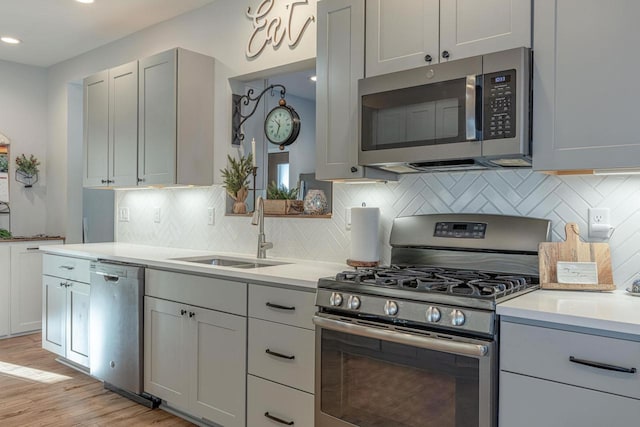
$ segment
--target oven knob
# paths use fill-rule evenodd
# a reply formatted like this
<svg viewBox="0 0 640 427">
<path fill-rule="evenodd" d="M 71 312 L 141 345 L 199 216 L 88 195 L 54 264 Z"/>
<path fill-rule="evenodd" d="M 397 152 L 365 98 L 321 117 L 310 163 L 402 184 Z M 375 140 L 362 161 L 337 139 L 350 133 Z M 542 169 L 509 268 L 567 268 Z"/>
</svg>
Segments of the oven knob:
<svg viewBox="0 0 640 427">
<path fill-rule="evenodd" d="M 465 322 L 465 317 L 463 312 L 459 310 L 453 310 L 451 313 L 451 321 L 452 325 L 457 326 L 462 326 Z"/>
<path fill-rule="evenodd" d="M 348 302 L 348 308 L 354 310 L 356 310 L 360 308 L 361 302 L 358 296 L 350 296 Z"/>
<path fill-rule="evenodd" d="M 393 316 L 397 315 L 398 311 L 398 306 L 396 302 L 387 300 L 384 306 L 384 313 L 389 316 Z"/>
<path fill-rule="evenodd" d="M 333 292 L 331 295 L 330 300 L 330 304 L 333 306 L 341 306 L 343 301 L 343 299 L 342 294 Z"/>
<path fill-rule="evenodd" d="M 426 317 L 428 322 L 435 323 L 439 322 L 441 318 L 441 313 L 439 309 L 435 307 L 430 306 L 427 310 L 426 313 Z"/>
</svg>

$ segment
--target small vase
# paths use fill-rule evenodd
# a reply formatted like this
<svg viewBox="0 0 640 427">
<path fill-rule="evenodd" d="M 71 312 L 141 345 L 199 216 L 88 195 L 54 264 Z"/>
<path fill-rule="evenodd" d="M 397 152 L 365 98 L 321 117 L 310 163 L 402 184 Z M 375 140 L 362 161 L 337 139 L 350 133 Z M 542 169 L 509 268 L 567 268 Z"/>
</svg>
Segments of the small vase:
<svg viewBox="0 0 640 427">
<path fill-rule="evenodd" d="M 29 188 L 33 186 L 38 180 L 38 174 L 37 172 L 33 174 L 28 174 L 21 170 L 16 170 L 15 173 L 15 177 L 16 181 L 21 183 L 26 187 L 24 188 Z"/>
<path fill-rule="evenodd" d="M 304 199 L 304 213 L 311 215 L 321 215 L 327 213 L 328 204 L 326 196 L 323 190 L 310 189 Z"/>
<path fill-rule="evenodd" d="M 248 190 L 246 187 L 242 187 L 236 193 L 234 198 L 234 202 L 232 208 L 232 212 L 235 214 L 247 214 L 247 206 L 245 202 L 248 195 Z"/>
</svg>

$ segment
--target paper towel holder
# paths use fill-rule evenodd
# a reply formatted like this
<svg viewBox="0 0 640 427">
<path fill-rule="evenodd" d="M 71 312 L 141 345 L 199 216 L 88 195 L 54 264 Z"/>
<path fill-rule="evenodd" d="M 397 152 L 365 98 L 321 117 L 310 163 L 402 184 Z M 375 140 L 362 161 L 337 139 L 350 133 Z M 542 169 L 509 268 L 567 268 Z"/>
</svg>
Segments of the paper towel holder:
<svg viewBox="0 0 640 427">
<path fill-rule="evenodd" d="M 380 262 L 378 261 L 358 261 L 350 259 L 346 259 L 346 264 L 352 267 L 359 268 L 367 268 L 375 267 L 379 266 Z M 366 202 L 362 202 L 361 207 L 366 207 Z"/>
</svg>

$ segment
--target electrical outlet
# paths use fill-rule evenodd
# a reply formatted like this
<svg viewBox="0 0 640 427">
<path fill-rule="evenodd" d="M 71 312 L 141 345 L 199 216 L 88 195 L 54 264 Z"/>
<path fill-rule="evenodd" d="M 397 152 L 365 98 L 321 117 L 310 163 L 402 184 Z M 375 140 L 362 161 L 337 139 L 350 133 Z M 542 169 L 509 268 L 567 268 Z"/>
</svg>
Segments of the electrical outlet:
<svg viewBox="0 0 640 427">
<path fill-rule="evenodd" d="M 350 230 L 351 228 L 351 208 L 345 208 L 345 226 L 346 230 Z"/>
<path fill-rule="evenodd" d="M 209 207 L 207 208 L 208 218 L 208 225 L 215 225 L 215 208 L 213 207 Z"/>
<path fill-rule="evenodd" d="M 598 239 L 608 239 L 612 229 L 610 218 L 610 208 L 589 208 L 588 213 L 588 237 Z"/>
<path fill-rule="evenodd" d="M 118 210 L 118 220 L 121 222 L 129 222 L 130 220 L 130 212 L 128 207 L 120 207 Z"/>
<path fill-rule="evenodd" d="M 161 221 L 161 208 L 159 207 L 154 207 L 154 222 L 156 223 L 160 223 Z"/>
</svg>

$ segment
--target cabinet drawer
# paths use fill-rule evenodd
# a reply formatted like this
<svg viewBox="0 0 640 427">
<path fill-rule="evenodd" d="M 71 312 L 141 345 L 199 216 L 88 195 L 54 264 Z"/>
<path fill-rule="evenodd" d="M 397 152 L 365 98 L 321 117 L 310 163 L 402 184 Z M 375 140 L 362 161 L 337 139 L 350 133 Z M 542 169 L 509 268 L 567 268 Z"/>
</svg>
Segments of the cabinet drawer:
<svg viewBox="0 0 640 427">
<path fill-rule="evenodd" d="M 209 277 L 178 273 L 149 269 L 145 269 L 145 295 L 225 312 L 240 315 L 246 315 L 247 286 L 245 283 Z"/>
<path fill-rule="evenodd" d="M 249 316 L 252 317 L 296 326 L 309 329 L 315 329 L 312 320 L 315 310 L 315 293 L 250 284 L 249 287 Z"/>
<path fill-rule="evenodd" d="M 500 365 L 501 370 L 583 387 L 640 399 L 640 373 L 618 372 L 577 363 L 570 361 L 570 357 L 580 360 L 605 364 L 625 368 L 634 368 L 640 371 L 640 342 L 618 339 L 507 322 L 501 322 L 501 342 Z"/>
<path fill-rule="evenodd" d="M 506 372 L 500 372 L 499 426 L 536 427 L 547 426 L 551 427 L 578 426 L 629 426 L 638 425 L 638 420 L 640 416 L 640 401 L 610 394 Z"/>
<path fill-rule="evenodd" d="M 315 335 L 314 331 L 304 329 L 256 319 L 249 319 L 248 368 L 249 373 L 311 393 L 314 391 L 314 363 Z"/>
<path fill-rule="evenodd" d="M 88 283 L 90 282 L 90 260 L 48 254 L 44 254 L 43 259 L 43 274 L 62 278 L 79 282 Z"/>
<path fill-rule="evenodd" d="M 248 385 L 247 404 L 247 425 L 253 427 L 273 427 L 285 423 L 296 426 L 314 426 L 314 395 L 297 390 L 259 378 L 249 375 L 247 381 Z M 269 416 L 279 419 L 280 423 Z"/>
</svg>

